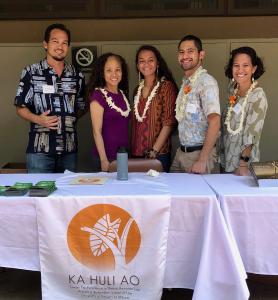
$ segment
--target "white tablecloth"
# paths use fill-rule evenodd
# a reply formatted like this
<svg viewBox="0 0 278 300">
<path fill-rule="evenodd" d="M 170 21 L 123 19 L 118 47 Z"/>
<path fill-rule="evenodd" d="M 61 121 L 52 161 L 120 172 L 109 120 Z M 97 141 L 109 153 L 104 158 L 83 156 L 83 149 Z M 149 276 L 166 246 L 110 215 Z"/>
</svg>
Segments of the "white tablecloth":
<svg viewBox="0 0 278 300">
<path fill-rule="evenodd" d="M 223 175 L 206 175 L 204 178 L 218 196 L 225 219 L 230 231 L 235 239 L 247 272 L 262 274 L 278 275 L 278 261 L 277 257 L 278 249 L 278 188 L 264 188 L 258 187 L 252 177 L 241 177 L 229 174 Z"/>
<path fill-rule="evenodd" d="M 34 183 L 43 179 L 52 180 L 57 179 L 58 189 L 52 196 L 66 196 L 76 195 L 80 196 L 93 195 L 157 195 L 167 193 L 171 193 L 171 209 L 170 226 L 168 238 L 168 251 L 164 287 L 194 288 L 194 299 L 207 300 L 226 300 L 247 299 L 249 295 L 245 281 L 246 276 L 240 256 L 234 242 L 227 228 L 215 194 L 209 187 L 201 176 L 184 174 L 163 174 L 156 178 L 149 177 L 143 174 L 130 173 L 128 182 L 121 182 L 116 180 L 116 174 L 106 174 L 109 178 L 105 185 L 99 186 L 69 186 L 66 181 L 58 178 L 65 175 L 50 174 L 0 175 L 0 185 L 13 184 L 17 181 Z M 27 197 L 12 198 L 0 197 L 0 266 L 35 270 L 40 270 L 39 262 L 35 199 Z"/>
</svg>

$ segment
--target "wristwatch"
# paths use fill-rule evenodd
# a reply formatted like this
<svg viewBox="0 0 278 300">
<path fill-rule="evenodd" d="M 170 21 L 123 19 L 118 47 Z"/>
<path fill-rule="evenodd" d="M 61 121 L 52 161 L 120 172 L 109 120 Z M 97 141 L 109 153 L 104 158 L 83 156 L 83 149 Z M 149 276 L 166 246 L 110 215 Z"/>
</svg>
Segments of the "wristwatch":
<svg viewBox="0 0 278 300">
<path fill-rule="evenodd" d="M 249 156 L 242 156 L 241 154 L 240 159 L 241 160 L 243 160 L 245 162 L 249 162 L 250 158 Z"/>
</svg>

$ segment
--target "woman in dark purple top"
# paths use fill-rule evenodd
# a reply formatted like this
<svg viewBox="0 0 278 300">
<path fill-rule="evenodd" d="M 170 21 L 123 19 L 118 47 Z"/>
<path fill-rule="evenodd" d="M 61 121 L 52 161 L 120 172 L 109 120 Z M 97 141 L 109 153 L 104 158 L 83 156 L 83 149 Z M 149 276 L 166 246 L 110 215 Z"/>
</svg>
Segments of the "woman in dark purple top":
<svg viewBox="0 0 278 300">
<path fill-rule="evenodd" d="M 128 147 L 128 125 L 130 117 L 130 106 L 126 96 L 128 93 L 128 81 L 127 66 L 125 61 L 121 56 L 111 53 L 107 53 L 100 56 L 96 62 L 88 87 L 90 104 L 90 108 L 95 146 L 93 149 L 93 155 L 99 158 L 101 171 L 108 171 L 109 163 L 116 158 L 116 154 L 119 147 Z"/>
</svg>

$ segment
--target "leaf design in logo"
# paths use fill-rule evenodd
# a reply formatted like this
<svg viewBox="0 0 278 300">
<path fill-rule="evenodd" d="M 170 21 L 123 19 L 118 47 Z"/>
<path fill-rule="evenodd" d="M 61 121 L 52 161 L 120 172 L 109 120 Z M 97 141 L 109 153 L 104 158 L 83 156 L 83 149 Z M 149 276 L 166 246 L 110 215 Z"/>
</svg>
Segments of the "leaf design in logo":
<svg viewBox="0 0 278 300">
<path fill-rule="evenodd" d="M 96 223 L 92 229 L 93 231 L 90 236 L 90 245 L 92 252 L 94 256 L 99 256 L 106 251 L 109 247 L 101 237 L 102 236 L 106 238 L 110 241 L 113 242 L 116 237 L 118 241 L 118 232 L 121 221 L 121 219 L 119 218 L 112 222 L 110 220 L 110 215 L 106 214 L 96 222 Z"/>
</svg>

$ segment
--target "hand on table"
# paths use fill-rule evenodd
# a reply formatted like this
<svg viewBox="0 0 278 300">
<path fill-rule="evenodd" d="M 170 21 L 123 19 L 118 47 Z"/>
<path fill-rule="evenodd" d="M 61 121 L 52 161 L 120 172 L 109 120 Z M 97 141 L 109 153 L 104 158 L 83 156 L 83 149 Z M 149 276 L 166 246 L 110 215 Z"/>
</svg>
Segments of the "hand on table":
<svg viewBox="0 0 278 300">
<path fill-rule="evenodd" d="M 108 172 L 109 166 L 110 164 L 108 160 L 105 160 L 101 161 L 101 171 L 106 172 Z"/>
<path fill-rule="evenodd" d="M 197 161 L 193 163 L 193 164 L 190 169 L 189 167 L 188 173 L 201 174 L 207 173 L 206 172 L 207 161 L 205 160 L 197 160 Z"/>
<path fill-rule="evenodd" d="M 235 175 L 242 176 L 249 176 L 250 174 L 248 167 L 249 166 L 241 166 L 237 168 L 234 172 Z"/>
</svg>

